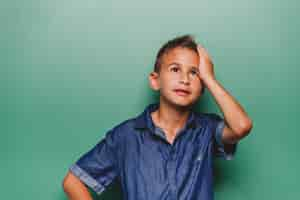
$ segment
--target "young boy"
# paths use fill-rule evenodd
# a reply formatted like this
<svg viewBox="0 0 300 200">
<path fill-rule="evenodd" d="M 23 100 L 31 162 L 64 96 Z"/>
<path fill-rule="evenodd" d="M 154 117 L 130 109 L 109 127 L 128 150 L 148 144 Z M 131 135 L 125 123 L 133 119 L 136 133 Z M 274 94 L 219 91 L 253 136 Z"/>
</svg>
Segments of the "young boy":
<svg viewBox="0 0 300 200">
<path fill-rule="evenodd" d="M 159 102 L 148 105 L 142 113 L 136 117 L 126 120 L 109 130 L 101 141 L 72 165 L 63 182 L 63 188 L 70 199 L 92 199 L 86 186 L 90 187 L 98 194 L 102 193 L 112 181 L 119 179 L 125 200 L 213 200 L 213 183 L 212 160 L 214 155 L 229 160 L 233 158 L 239 140 L 249 134 L 253 123 L 241 106 L 221 85 L 214 77 L 213 64 L 208 54 L 204 48 L 196 44 L 192 36 L 186 35 L 171 40 L 164 44 L 157 54 L 154 71 L 149 76 L 149 82 L 152 89 L 160 93 Z M 209 90 L 222 111 L 225 119 L 214 113 L 197 113 L 192 108 L 204 91 L 204 87 Z"/>
</svg>

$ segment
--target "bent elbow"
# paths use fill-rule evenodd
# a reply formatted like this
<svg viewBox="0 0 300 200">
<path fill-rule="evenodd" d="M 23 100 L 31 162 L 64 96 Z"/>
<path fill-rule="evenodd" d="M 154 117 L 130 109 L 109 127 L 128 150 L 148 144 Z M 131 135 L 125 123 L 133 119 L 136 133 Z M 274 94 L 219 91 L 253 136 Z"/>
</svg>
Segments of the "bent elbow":
<svg viewBox="0 0 300 200">
<path fill-rule="evenodd" d="M 253 124 L 251 119 L 250 119 L 246 121 L 241 124 L 240 128 L 235 131 L 239 138 L 242 138 L 248 135 L 248 133 L 249 135 L 253 127 Z"/>
<path fill-rule="evenodd" d="M 63 180 L 62 179 L 61 185 L 64 191 L 66 192 L 68 187 L 68 175 L 66 175 Z"/>
<path fill-rule="evenodd" d="M 62 181 L 62 184 L 61 182 L 63 190 L 66 192 L 69 190 L 73 182 L 72 178 L 73 180 L 73 176 L 72 175 L 69 171 Z"/>
</svg>

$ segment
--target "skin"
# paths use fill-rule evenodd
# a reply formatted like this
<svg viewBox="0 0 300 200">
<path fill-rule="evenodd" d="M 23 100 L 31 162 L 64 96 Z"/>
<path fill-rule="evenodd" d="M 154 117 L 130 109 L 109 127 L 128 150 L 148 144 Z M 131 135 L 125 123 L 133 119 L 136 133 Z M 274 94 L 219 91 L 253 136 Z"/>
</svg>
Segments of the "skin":
<svg viewBox="0 0 300 200">
<path fill-rule="evenodd" d="M 176 134 L 184 125 L 188 117 L 192 105 L 197 101 L 201 94 L 201 90 L 203 86 L 198 75 L 199 57 L 197 53 L 189 49 L 178 47 L 171 50 L 166 54 L 163 55 L 160 71 L 159 73 L 154 72 L 150 73 L 149 78 L 150 87 L 155 90 L 160 92 L 160 106 L 157 111 L 151 113 L 152 119 L 157 126 L 163 129 L 166 134 L 167 139 L 171 144 L 175 138 Z M 173 89 L 182 89 L 187 90 L 191 93 L 186 96 L 179 96 Z"/>
<path fill-rule="evenodd" d="M 85 183 L 81 182 L 79 178 L 74 175 L 69 171 L 65 177 L 62 184 L 64 191 L 69 199 L 72 200 L 91 200 L 93 199 L 88 189 L 84 184 Z"/>
<path fill-rule="evenodd" d="M 243 108 L 238 102 L 216 79 L 214 73 L 213 63 L 206 49 L 199 44 L 198 47 L 198 54 L 192 50 L 186 48 L 178 47 L 174 48 L 164 55 L 162 61 L 160 73 L 151 72 L 149 76 L 149 84 L 152 89 L 160 92 L 160 106 L 156 111 L 151 113 L 152 119 L 156 126 L 158 126 L 163 129 L 170 144 L 174 142 L 177 134 L 184 126 L 186 122 L 192 105 L 199 99 L 201 95 L 200 91 L 203 86 L 200 79 L 212 95 L 223 113 L 225 122 L 225 128 L 223 129 L 222 140 L 226 149 L 232 148 L 232 144 L 237 142 L 249 134 L 253 123 Z M 192 92 L 188 95 L 184 96 L 180 96 L 174 92 L 174 88 L 183 88 Z M 192 71 L 196 71 L 196 77 Z M 195 66 L 198 69 L 194 70 Z M 175 65 L 171 63 L 178 63 Z"/>
</svg>

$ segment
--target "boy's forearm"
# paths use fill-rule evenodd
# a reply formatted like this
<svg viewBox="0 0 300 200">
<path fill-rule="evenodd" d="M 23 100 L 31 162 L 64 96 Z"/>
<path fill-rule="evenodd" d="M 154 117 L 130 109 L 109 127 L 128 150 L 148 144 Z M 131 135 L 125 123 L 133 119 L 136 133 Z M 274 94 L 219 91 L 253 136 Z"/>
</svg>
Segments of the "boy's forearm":
<svg viewBox="0 0 300 200">
<path fill-rule="evenodd" d="M 225 120 L 229 127 L 234 131 L 239 134 L 243 134 L 249 130 L 252 123 L 250 118 L 249 118 L 247 114 L 242 107 L 234 97 L 230 95 L 216 79 L 211 78 L 206 80 L 205 81 L 207 89 L 208 89 L 216 101 L 216 102 L 220 108 L 224 115 Z"/>
</svg>

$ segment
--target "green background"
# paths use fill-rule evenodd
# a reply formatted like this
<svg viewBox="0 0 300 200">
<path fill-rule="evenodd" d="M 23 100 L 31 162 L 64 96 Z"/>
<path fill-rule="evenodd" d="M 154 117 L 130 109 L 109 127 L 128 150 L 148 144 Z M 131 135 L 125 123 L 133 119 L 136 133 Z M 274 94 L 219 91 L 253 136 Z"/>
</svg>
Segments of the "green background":
<svg viewBox="0 0 300 200">
<path fill-rule="evenodd" d="M 162 44 L 173 37 L 188 33 L 193 34 L 207 49 L 213 58 L 216 76 L 219 81 L 243 106 L 253 121 L 253 128 L 251 134 L 240 142 L 235 159 L 231 161 L 215 159 L 216 168 L 215 195 L 216 199 L 244 200 L 265 199 L 281 200 L 299 198 L 299 174 L 300 164 L 297 145 L 300 138 L 296 127 L 300 103 L 299 88 L 300 82 L 298 53 L 300 49 L 299 28 L 299 2 L 295 0 L 280 1 L 276 0 L 206 1 L 157 1 L 141 1 L 91 0 L 83 1 L 53 0 L 32 0 L 30 1 L 1 1 L 0 10 L 0 70 L 1 138 L 0 142 L 1 170 L 1 199 L 67 199 L 62 188 L 62 181 L 69 166 L 101 139 L 107 130 L 123 121 L 142 112 L 146 105 L 157 100 L 157 96 L 149 89 L 147 76 L 152 70 L 156 53 Z M 196 109 L 205 112 L 221 112 L 207 90 Z M 113 185 L 96 199 L 120 199 L 121 195 L 118 186 Z"/>
</svg>

